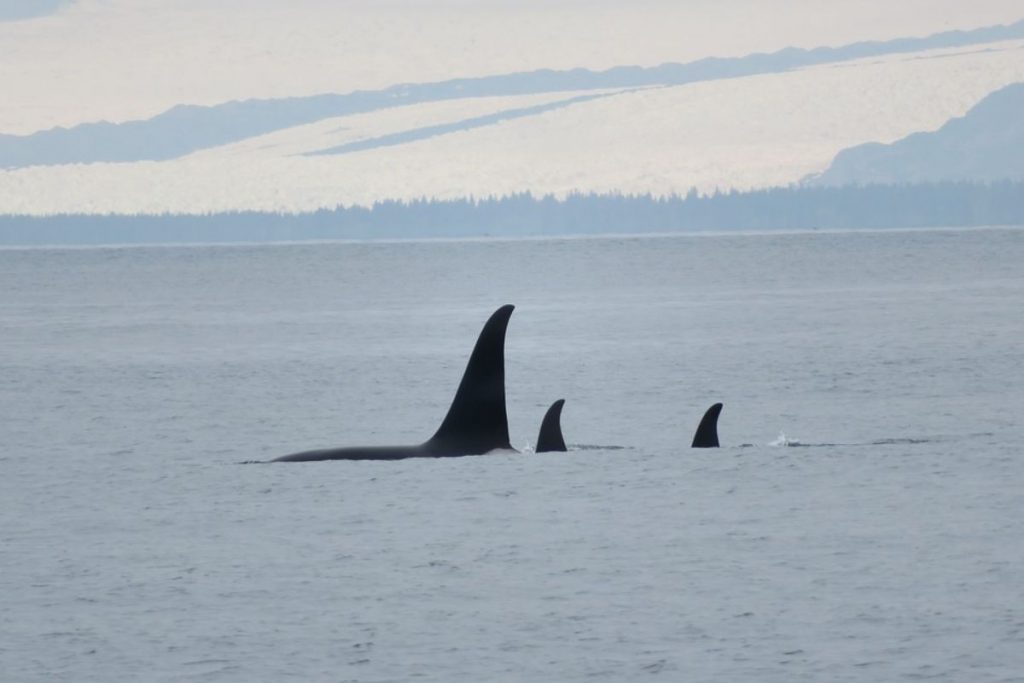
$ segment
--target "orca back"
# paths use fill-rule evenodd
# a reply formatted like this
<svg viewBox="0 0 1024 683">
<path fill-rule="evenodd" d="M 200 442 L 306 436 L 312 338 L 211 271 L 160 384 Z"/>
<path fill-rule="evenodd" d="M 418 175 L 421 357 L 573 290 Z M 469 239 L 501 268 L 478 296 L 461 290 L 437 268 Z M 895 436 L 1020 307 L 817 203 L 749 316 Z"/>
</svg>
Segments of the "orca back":
<svg viewBox="0 0 1024 683">
<path fill-rule="evenodd" d="M 715 403 L 706 411 L 696 431 L 692 444 L 692 448 L 714 448 L 719 447 L 719 442 L 717 430 L 717 424 L 719 416 L 723 407 L 723 403 Z"/>
<path fill-rule="evenodd" d="M 511 449 L 506 409 L 504 373 L 504 345 L 507 326 L 514 306 L 509 304 L 503 306 L 492 314 L 481 331 L 447 415 L 435 434 L 422 446 L 440 455 L 460 455 L 481 454 L 497 449 Z"/>
<path fill-rule="evenodd" d="M 550 406 L 542 421 L 535 450 L 536 453 L 547 452 L 563 452 L 567 450 L 563 437 L 560 424 L 560 416 L 565 399 L 559 399 Z"/>
</svg>

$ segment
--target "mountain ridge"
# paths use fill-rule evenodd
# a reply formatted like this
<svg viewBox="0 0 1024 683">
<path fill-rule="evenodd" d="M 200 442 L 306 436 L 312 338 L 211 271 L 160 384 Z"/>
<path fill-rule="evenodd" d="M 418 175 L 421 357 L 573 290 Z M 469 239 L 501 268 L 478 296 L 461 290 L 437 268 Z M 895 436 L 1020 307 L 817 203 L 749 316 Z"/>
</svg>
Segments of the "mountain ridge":
<svg viewBox="0 0 1024 683">
<path fill-rule="evenodd" d="M 1024 180 L 1024 82 L 1017 82 L 988 94 L 963 116 L 951 119 L 937 130 L 929 132 L 917 132 L 889 144 L 871 142 L 841 150 L 825 171 L 805 178 L 802 183 L 812 186 L 838 186 L 854 184 L 962 181 Z"/>
<path fill-rule="evenodd" d="M 403 105 L 474 97 L 501 96 L 681 84 L 788 71 L 808 66 L 849 61 L 874 56 L 972 45 L 1024 37 L 1024 19 L 1013 23 L 970 30 L 947 31 L 923 37 L 859 42 L 837 47 L 787 48 L 771 53 L 757 53 L 735 58 L 709 57 L 686 63 L 667 63 L 652 67 L 621 66 L 601 71 L 580 68 L 558 71 L 549 69 L 427 83 L 405 83 L 378 90 L 288 98 L 237 100 L 211 106 L 180 104 L 150 118 L 116 123 L 102 121 L 49 129 L 26 135 L 0 134 L 0 169 L 79 163 L 153 161 L 174 159 L 201 150 L 332 117 L 369 112 Z"/>
</svg>

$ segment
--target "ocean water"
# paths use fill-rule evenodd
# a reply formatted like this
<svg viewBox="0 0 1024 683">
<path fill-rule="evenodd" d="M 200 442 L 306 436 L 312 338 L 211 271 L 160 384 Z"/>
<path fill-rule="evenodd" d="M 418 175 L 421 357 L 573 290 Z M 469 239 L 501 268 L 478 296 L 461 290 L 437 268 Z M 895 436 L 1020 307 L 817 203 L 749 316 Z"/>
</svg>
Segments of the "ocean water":
<svg viewBox="0 0 1024 683">
<path fill-rule="evenodd" d="M 0 681 L 521 681 L 1019 681 L 1024 680 L 1024 349 L 1024 229 L 991 229 L 548 240 L 0 250 Z M 514 453 L 432 461 L 238 464 L 321 446 L 419 442 L 432 434 L 447 409 L 480 326 L 503 303 L 515 303 L 506 346 L 507 399 Z M 556 398 L 566 398 L 562 422 L 569 453 L 530 453 L 544 410 Z M 693 450 L 687 447 L 703 410 L 722 400 L 721 449 Z"/>
</svg>

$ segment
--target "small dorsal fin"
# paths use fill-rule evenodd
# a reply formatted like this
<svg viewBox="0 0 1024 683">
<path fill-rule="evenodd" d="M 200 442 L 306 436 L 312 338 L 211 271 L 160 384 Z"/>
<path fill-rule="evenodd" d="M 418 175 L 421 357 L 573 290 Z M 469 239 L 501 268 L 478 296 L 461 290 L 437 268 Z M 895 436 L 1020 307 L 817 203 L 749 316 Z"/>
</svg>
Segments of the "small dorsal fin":
<svg viewBox="0 0 1024 683">
<path fill-rule="evenodd" d="M 717 430 L 717 424 L 719 416 L 723 407 L 723 403 L 715 403 L 706 411 L 696 431 L 692 444 L 692 448 L 706 448 L 719 447 L 719 442 Z"/>
<path fill-rule="evenodd" d="M 536 453 L 546 452 L 567 451 L 560 425 L 560 416 L 565 399 L 557 399 L 549 408 L 542 421 L 535 450 Z"/>
<path fill-rule="evenodd" d="M 493 313 L 482 329 L 473 350 L 461 381 L 446 417 L 437 431 L 424 445 L 434 452 L 453 455 L 481 454 L 497 449 L 511 449 L 506 410 L 504 374 L 504 346 L 506 330 L 514 306 L 509 304 L 503 306 Z"/>
</svg>

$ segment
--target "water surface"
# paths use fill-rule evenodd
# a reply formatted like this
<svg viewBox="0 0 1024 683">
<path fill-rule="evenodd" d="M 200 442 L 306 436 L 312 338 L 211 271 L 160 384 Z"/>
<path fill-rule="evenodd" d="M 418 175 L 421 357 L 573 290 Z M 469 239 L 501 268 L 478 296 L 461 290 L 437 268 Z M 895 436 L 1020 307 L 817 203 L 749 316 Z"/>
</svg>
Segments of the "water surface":
<svg viewBox="0 0 1024 683">
<path fill-rule="evenodd" d="M 1016 680 L 1024 666 L 1024 545 L 1020 409 L 1024 405 L 1023 230 L 995 229 L 549 240 L 0 250 L 0 676 L 6 680 L 509 680 L 868 681 L 931 678 L 948 681 Z M 526 453 L 436 461 L 238 465 L 312 447 L 422 441 L 443 418 L 480 325 L 503 303 L 517 304 L 508 332 L 506 379 L 512 442 Z M 528 452 L 547 405 L 563 397 L 566 442 L 598 447 L 537 456 Z M 695 452 L 687 447 L 703 410 L 722 400 L 721 449 Z"/>
</svg>

